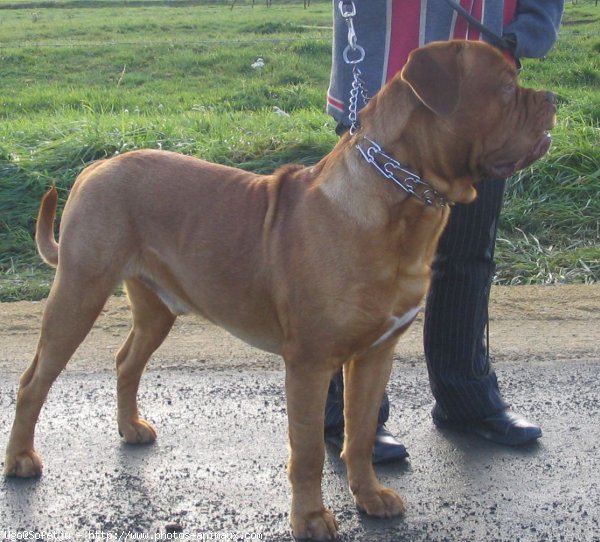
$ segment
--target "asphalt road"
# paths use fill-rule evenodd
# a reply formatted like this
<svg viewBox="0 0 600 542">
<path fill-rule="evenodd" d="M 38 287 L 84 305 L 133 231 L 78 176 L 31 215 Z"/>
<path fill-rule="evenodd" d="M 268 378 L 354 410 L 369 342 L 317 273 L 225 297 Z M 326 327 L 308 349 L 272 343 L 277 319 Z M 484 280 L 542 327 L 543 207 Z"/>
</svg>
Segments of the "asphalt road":
<svg viewBox="0 0 600 542">
<path fill-rule="evenodd" d="M 189 539 L 235 539 L 275 541 L 292 540 L 288 525 L 289 490 L 286 475 L 286 416 L 282 369 L 182 367 L 160 363 L 145 374 L 140 393 L 143 414 L 156 425 L 160 437 L 154 445 L 138 447 L 122 444 L 116 429 L 114 372 L 107 369 L 65 371 L 52 389 L 39 423 L 36 443 L 45 460 L 45 474 L 38 480 L 0 479 L 0 539 L 14 539 L 26 532 L 46 532 L 86 540 L 163 535 L 172 530 Z M 335 513 L 341 525 L 340 541 L 600 541 L 600 441 L 599 358 L 502 363 L 498 370 L 506 396 L 518 410 L 542 424 L 544 435 L 537 445 L 516 449 L 497 446 L 474 437 L 440 431 L 430 421 L 431 398 L 423 362 L 396 363 L 389 389 L 393 410 L 388 427 L 402 438 L 412 457 L 405 464 L 377 468 L 381 480 L 404 495 L 408 510 L 404 519 L 376 520 L 357 513 L 346 485 L 344 466 L 333 449 L 327 449 L 323 488 L 325 502 Z M 0 449 L 4 449 L 14 410 L 18 373 L 2 371 L 0 382 Z"/>
</svg>

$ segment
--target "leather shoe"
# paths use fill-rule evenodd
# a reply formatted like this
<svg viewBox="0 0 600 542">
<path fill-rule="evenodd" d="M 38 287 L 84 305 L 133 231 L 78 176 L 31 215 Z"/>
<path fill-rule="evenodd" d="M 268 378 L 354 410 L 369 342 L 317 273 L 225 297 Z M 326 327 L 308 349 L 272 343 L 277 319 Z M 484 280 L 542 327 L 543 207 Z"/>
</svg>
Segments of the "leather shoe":
<svg viewBox="0 0 600 542">
<path fill-rule="evenodd" d="M 372 464 L 382 464 L 400 461 L 410 457 L 404 445 L 399 442 L 387 429 L 383 424 L 377 427 L 373 449 Z M 341 451 L 343 447 L 344 439 L 344 433 L 342 429 L 341 431 L 327 431 L 325 435 L 325 439 Z"/>
<path fill-rule="evenodd" d="M 431 411 L 434 424 L 439 428 L 456 430 L 475 434 L 496 443 L 512 446 L 522 445 L 534 441 L 542 436 L 542 430 L 523 416 L 507 408 L 485 418 L 473 420 L 451 420 L 436 403 Z"/>
</svg>

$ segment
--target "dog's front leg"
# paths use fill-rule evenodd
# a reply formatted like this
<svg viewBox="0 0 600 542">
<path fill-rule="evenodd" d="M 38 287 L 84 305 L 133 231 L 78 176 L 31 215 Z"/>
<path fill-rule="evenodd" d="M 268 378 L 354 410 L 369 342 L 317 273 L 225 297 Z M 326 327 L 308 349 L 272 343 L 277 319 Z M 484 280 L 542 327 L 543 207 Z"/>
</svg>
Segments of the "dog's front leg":
<svg viewBox="0 0 600 542">
<path fill-rule="evenodd" d="M 380 517 L 390 517 L 402 514 L 406 511 L 402 498 L 394 491 L 379 484 L 372 463 L 373 446 L 379 410 L 387 382 L 391 373 L 393 346 L 385 346 L 360 359 L 349 361 L 344 367 L 344 397 L 345 439 L 342 457 L 346 464 L 349 484 L 358 509 L 370 515 Z"/>
<path fill-rule="evenodd" d="M 318 365 L 307 356 L 298 355 L 286 355 L 286 388 L 290 454 L 288 466 L 288 475 L 292 488 L 292 501 L 290 521 L 294 537 L 299 539 L 332 540 L 337 536 L 338 525 L 332 513 L 322 505 L 321 481 L 324 458 L 324 412 L 328 386 L 334 371 Z"/>
</svg>

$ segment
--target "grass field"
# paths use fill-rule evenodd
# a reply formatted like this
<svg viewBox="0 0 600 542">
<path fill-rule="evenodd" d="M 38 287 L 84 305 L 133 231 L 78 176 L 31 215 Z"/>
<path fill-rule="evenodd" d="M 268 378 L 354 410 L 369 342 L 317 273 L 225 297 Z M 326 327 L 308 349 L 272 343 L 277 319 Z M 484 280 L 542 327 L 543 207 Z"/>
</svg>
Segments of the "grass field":
<svg viewBox="0 0 600 542">
<path fill-rule="evenodd" d="M 55 181 L 64 199 L 77 173 L 91 161 L 141 147 L 166 148 L 265 173 L 286 162 L 313 163 L 331 149 L 336 140 L 331 119 L 323 112 L 330 65 L 331 2 L 314 0 L 307 10 L 301 1 L 275 1 L 270 9 L 260 0 L 253 9 L 250 1 L 226 2 L 172 1 L 59 0 L 52 2 L 20 2 L 0 0 L 0 300 L 44 297 L 53 274 L 36 257 L 32 234 L 39 199 L 46 188 Z M 559 43 L 548 59 L 526 61 L 522 79 L 526 85 L 554 90 L 559 96 L 559 124 L 554 133 L 554 146 L 549 156 L 510 182 L 497 249 L 498 282 L 507 283 L 597 281 L 600 277 L 600 127 L 600 7 L 581 1 L 576 6 L 568 5 Z M 265 59 L 262 70 L 250 67 L 258 57 Z"/>
</svg>

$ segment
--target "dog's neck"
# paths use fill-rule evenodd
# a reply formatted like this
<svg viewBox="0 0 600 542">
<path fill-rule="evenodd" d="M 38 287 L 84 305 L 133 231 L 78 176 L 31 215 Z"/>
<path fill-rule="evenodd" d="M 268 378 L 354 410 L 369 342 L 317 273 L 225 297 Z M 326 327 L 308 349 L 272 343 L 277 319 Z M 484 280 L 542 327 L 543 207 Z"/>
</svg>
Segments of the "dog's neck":
<svg viewBox="0 0 600 542">
<path fill-rule="evenodd" d="M 426 180 L 430 187 L 451 202 L 469 203 L 477 195 L 472 185 L 477 181 L 475 164 L 469 164 L 470 149 L 465 141 L 456 142 L 456 136 L 447 120 L 436 115 L 423 104 L 405 81 L 396 77 L 386 85 L 369 103 L 360 113 L 360 128 L 354 135 L 358 143 L 363 136 L 372 139 L 389 155 L 413 173 Z M 464 160 L 456 160 L 457 154 L 465 154 Z M 350 138 L 346 143 L 353 144 Z M 460 172 L 457 167 L 463 168 Z"/>
<path fill-rule="evenodd" d="M 417 174 L 391 156 L 376 142 L 366 136 L 362 136 L 357 142 L 355 146 L 365 161 L 373 167 L 385 179 L 389 181 L 399 189 L 418 200 L 423 204 L 435 207 L 444 207 L 454 205 L 447 198 L 432 187 L 430 183 L 423 179 Z"/>
<path fill-rule="evenodd" d="M 331 153 L 315 168 L 322 173 L 319 184 L 321 189 L 330 200 L 339 206 L 345 207 L 358 223 L 375 226 L 388 222 L 390 210 L 405 201 L 410 205 L 428 206 L 423 201 L 396 186 L 377 168 L 365 159 L 359 148 L 365 139 L 375 141 L 384 152 L 427 183 L 418 190 L 429 190 L 436 195 L 435 201 L 468 203 L 476 197 L 474 165 L 469 163 L 470 150 L 467 142 L 458 142 L 441 117 L 436 117 L 415 95 L 408 85 L 400 79 L 395 79 L 386 85 L 369 103 L 360 114 L 360 128 L 354 134 L 346 133 Z M 436 205 L 430 210 L 439 212 L 444 206 Z M 456 160 L 457 153 L 466 156 L 463 160 Z"/>
<path fill-rule="evenodd" d="M 318 187 L 331 204 L 353 220 L 361 229 L 378 230 L 388 227 L 401 207 L 415 207 L 416 211 L 436 214 L 447 211 L 447 208 L 428 206 L 384 178 L 379 171 L 366 161 L 356 147 L 356 139 L 348 134 L 344 136 L 332 152 L 314 167 Z"/>
</svg>

